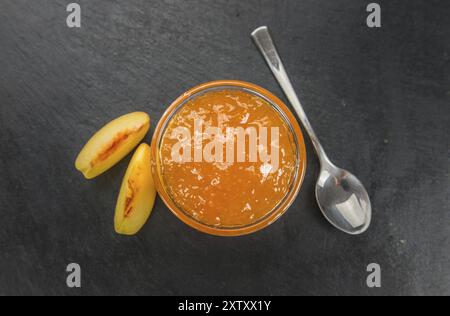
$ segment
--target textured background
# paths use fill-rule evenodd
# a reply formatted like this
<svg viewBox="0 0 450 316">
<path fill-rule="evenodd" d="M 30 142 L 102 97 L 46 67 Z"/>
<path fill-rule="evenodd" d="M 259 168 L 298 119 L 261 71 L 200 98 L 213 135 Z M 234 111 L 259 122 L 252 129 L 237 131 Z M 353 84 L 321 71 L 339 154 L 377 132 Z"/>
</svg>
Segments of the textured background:
<svg viewBox="0 0 450 316">
<path fill-rule="evenodd" d="M 370 29 L 365 26 L 367 0 L 211 1 L 78 0 L 82 7 L 82 29 L 70 29 L 65 26 L 67 0 L 0 0 L 0 7 L 0 243 L 0 294 L 124 294 L 241 295 L 248 294 L 281 295 L 321 294 L 329 295 L 450 294 L 449 126 L 450 122 L 449 57 L 450 1 L 382 1 L 383 25 L 382 29 Z M 251 30 L 263 24 L 270 26 L 283 59 L 313 124 L 334 162 L 354 172 L 366 185 L 373 202 L 374 218 L 372 228 L 364 236 L 350 237 L 332 228 L 321 215 L 314 198 L 314 185 L 318 172 L 318 164 L 308 143 L 308 168 L 305 183 L 295 204 L 277 223 L 253 235 L 235 238 L 219 238 L 196 232 L 176 219 L 159 200 L 147 225 L 137 237 L 126 238 L 114 234 L 112 223 L 116 197 L 129 157 L 98 179 L 88 182 L 74 169 L 74 159 L 84 143 L 99 126 L 120 115 L 137 109 L 149 112 L 155 124 L 171 101 L 190 87 L 213 79 L 240 79 L 258 84 L 285 98 L 249 37 Z M 82 289 L 67 289 L 65 267 L 72 261 L 82 266 Z M 373 261 L 382 266 L 382 289 L 370 289 L 365 286 L 366 268 Z"/>
</svg>

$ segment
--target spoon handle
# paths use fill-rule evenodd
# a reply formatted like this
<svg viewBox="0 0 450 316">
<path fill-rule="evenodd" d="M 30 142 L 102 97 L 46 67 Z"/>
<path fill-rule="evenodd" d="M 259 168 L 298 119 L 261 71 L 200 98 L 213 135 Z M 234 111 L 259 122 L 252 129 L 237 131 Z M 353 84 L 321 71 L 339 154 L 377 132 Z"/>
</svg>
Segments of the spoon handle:
<svg viewBox="0 0 450 316">
<path fill-rule="evenodd" d="M 268 29 L 266 26 L 262 26 L 254 31 L 251 35 L 255 43 L 261 52 L 274 75 L 293 107 L 311 139 L 317 154 L 319 157 L 322 164 L 330 161 L 329 160 L 314 130 L 311 125 L 288 76 L 274 44 Z"/>
</svg>

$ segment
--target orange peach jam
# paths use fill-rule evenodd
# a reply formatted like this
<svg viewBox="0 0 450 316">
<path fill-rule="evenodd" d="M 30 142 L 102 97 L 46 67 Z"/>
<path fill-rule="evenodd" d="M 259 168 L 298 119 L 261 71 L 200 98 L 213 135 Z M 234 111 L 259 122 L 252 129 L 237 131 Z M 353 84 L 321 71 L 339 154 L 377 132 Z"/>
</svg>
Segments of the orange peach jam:
<svg viewBox="0 0 450 316">
<path fill-rule="evenodd" d="M 291 130 L 279 113 L 263 98 L 248 92 L 232 89 L 205 92 L 189 101 L 171 118 L 163 135 L 160 152 L 162 177 L 167 192 L 179 207 L 198 221 L 211 226 L 230 227 L 239 227 L 255 223 L 270 213 L 283 199 L 288 193 L 293 182 L 296 164 L 296 148 Z M 260 159 L 261 154 L 255 162 L 251 147 L 257 145 L 256 151 L 259 153 L 265 147 L 262 141 L 264 128 L 266 129 L 265 139 L 267 143 L 266 150 L 272 156 L 272 161 Z M 215 161 L 202 156 L 202 150 L 214 141 L 221 145 L 212 151 Z M 226 133 L 238 129 L 244 130 L 244 151 L 238 149 L 237 135 Z M 185 159 L 174 159 L 174 150 L 175 146 Z M 216 134 L 204 134 L 209 127 L 216 128 Z M 256 132 L 257 143 L 251 140 L 250 131 Z M 235 149 L 227 155 L 228 150 L 232 148 L 233 142 L 224 143 L 228 140 L 234 140 Z M 278 162 L 274 162 L 275 153 L 278 155 Z M 274 133 L 274 127 L 278 129 L 278 133 Z M 196 140 L 194 136 L 200 136 L 200 140 Z M 186 133 L 179 133 L 182 129 Z"/>
</svg>

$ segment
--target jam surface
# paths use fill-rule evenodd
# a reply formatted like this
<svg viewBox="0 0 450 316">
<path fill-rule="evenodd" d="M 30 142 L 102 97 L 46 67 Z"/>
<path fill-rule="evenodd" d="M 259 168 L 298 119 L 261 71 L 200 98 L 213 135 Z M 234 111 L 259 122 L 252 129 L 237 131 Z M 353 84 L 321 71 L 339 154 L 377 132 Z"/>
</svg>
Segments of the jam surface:
<svg viewBox="0 0 450 316">
<path fill-rule="evenodd" d="M 164 132 L 159 152 L 163 182 L 166 190 L 178 207 L 201 223 L 218 227 L 240 227 L 257 222 L 273 211 L 288 193 L 294 180 L 297 158 L 293 135 L 288 125 L 279 113 L 264 99 L 251 93 L 235 89 L 229 89 L 206 92 L 188 101 L 170 120 Z M 218 147 L 212 151 L 216 159 L 212 161 L 198 160 L 199 156 L 195 157 L 195 151 L 200 152 L 214 141 L 223 146 L 223 159 L 217 159 Z M 278 160 L 275 165 L 274 160 L 252 159 L 250 147 L 255 145 L 247 133 L 250 129 L 256 132 L 258 154 L 263 149 L 273 157 L 278 153 Z M 238 128 L 246 129 L 245 148 L 243 153 L 239 150 L 237 136 L 226 132 Z M 174 159 L 174 146 L 180 147 L 180 143 L 186 145 L 180 152 L 186 159 L 182 161 Z M 234 152 L 230 155 L 226 155 L 228 146 L 232 146 L 234 140 Z M 204 133 L 209 127 L 215 128 L 218 133 Z M 189 133 L 192 138 L 178 132 L 181 128 Z M 268 132 L 264 140 L 261 134 L 264 129 Z M 201 122 L 202 130 L 198 131 L 199 122 Z M 278 133 L 273 134 L 273 128 L 277 128 Z M 241 160 L 237 157 L 241 152 Z"/>
</svg>

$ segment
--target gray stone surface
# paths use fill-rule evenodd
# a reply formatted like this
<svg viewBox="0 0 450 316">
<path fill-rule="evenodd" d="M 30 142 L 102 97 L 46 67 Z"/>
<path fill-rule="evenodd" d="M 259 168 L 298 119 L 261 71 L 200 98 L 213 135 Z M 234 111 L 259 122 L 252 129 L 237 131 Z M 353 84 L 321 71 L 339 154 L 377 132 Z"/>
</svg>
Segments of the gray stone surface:
<svg viewBox="0 0 450 316">
<path fill-rule="evenodd" d="M 449 1 L 382 1 L 383 25 L 382 29 L 370 29 L 365 26 L 367 0 L 211 1 L 78 0 L 82 7 L 82 29 L 70 29 L 65 26 L 67 1 L 37 0 L 1 0 L 0 6 L 0 211 L 2 226 L 0 230 L 0 294 L 67 295 L 89 294 L 274 295 L 322 294 L 327 295 L 450 294 L 449 127 L 450 123 L 449 56 Z M 129 157 L 98 179 L 88 182 L 74 169 L 74 160 L 83 144 L 97 128 L 119 115 L 136 110 L 148 111 L 155 124 L 171 101 L 191 86 L 214 79 L 241 79 L 261 85 L 285 99 L 249 37 L 251 30 L 263 24 L 270 26 L 283 59 L 314 126 L 334 161 L 357 174 L 366 185 L 373 201 L 374 219 L 372 228 L 363 236 L 350 237 L 332 228 L 321 215 L 314 198 L 314 185 L 319 166 L 308 143 L 308 171 L 300 195 L 292 207 L 277 223 L 258 233 L 239 238 L 219 238 L 197 232 L 177 220 L 158 199 L 149 223 L 137 237 L 126 238 L 114 234 L 112 223 L 116 197 Z M 382 289 L 370 289 L 365 286 L 366 266 L 373 261 L 382 266 Z M 65 267 L 72 261 L 82 266 L 82 289 L 67 289 Z"/>
</svg>

